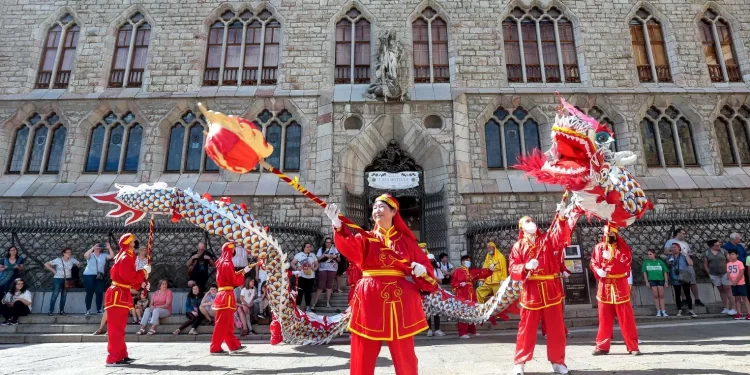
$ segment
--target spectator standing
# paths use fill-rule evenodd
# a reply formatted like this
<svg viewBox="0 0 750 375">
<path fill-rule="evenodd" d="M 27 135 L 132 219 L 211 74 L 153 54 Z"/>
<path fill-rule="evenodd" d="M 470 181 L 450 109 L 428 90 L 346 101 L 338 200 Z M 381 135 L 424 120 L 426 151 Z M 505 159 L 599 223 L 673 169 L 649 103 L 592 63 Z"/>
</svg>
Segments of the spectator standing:
<svg viewBox="0 0 750 375">
<path fill-rule="evenodd" d="M 0 305 L 0 313 L 5 319 L 4 325 L 14 325 L 18 323 L 18 318 L 21 316 L 25 316 L 29 315 L 32 302 L 32 297 L 30 292 L 27 288 L 23 279 L 21 278 L 17 278 L 12 283 L 12 289 L 5 294 Z"/>
<path fill-rule="evenodd" d="M 686 270 L 690 275 L 690 288 L 695 298 L 695 306 L 706 306 L 701 302 L 698 291 L 696 275 L 692 259 L 694 255 L 691 250 L 689 245 L 685 240 L 686 232 L 681 228 L 677 228 L 673 233 L 673 238 L 669 240 L 665 243 L 665 252 L 667 253 L 671 252 L 673 242 L 674 243 L 679 243 L 684 257 L 691 259 L 690 267 Z"/>
<path fill-rule="evenodd" d="M 61 253 L 61 256 L 49 262 L 44 265 L 46 269 L 53 273 L 53 290 L 50 301 L 48 315 L 52 316 L 58 295 L 60 296 L 59 313 L 61 315 L 66 315 L 64 310 L 67 294 L 67 289 L 71 287 L 72 282 L 65 283 L 67 279 L 73 280 L 73 267 L 80 265 L 79 261 L 72 257 L 72 248 L 64 248 Z"/>
<path fill-rule="evenodd" d="M 668 278 L 668 274 L 669 270 L 666 264 L 660 259 L 656 257 L 656 251 L 653 249 L 649 249 L 647 254 L 647 259 L 643 261 L 641 272 L 643 273 L 647 286 L 651 289 L 655 306 L 657 310 L 656 317 L 667 317 L 665 309 L 665 293 L 664 289 L 665 283 Z"/>
<path fill-rule="evenodd" d="M 211 253 L 206 251 L 206 247 L 205 243 L 201 241 L 198 245 L 197 251 L 193 253 L 187 262 L 188 272 L 190 279 L 196 282 L 196 283 L 203 291 L 208 281 L 210 272 L 210 267 L 214 267 L 215 263 L 215 257 Z"/>
<path fill-rule="evenodd" d="M 109 243 L 98 243 L 84 253 L 84 258 L 88 261 L 83 272 L 83 280 L 86 294 L 85 294 L 86 316 L 93 314 L 91 310 L 92 298 L 96 297 L 97 314 L 103 314 L 103 299 L 106 288 L 106 278 L 105 273 L 106 267 L 106 263 L 113 258 L 113 253 Z M 107 248 L 107 253 L 102 252 Z"/>
<path fill-rule="evenodd" d="M 215 311 L 213 310 L 212 306 L 218 292 L 216 285 L 211 285 L 208 290 L 208 291 L 204 296 L 200 304 L 199 310 L 203 315 L 205 319 L 210 323 L 208 324 L 213 324 L 214 322 Z"/>
<path fill-rule="evenodd" d="M 319 264 L 317 292 L 313 300 L 312 307 L 314 309 L 324 289 L 326 293 L 326 307 L 330 308 L 330 301 L 334 283 L 336 278 L 340 259 L 340 255 L 337 249 L 333 246 L 332 239 L 327 237 L 324 241 L 324 246 L 317 251 L 317 260 Z"/>
<path fill-rule="evenodd" d="M 737 250 L 738 257 L 738 261 L 744 263 L 748 263 L 747 251 L 742 243 L 742 235 L 736 232 L 730 234 L 730 241 L 724 244 L 723 248 L 728 251 L 731 249 Z M 745 280 L 750 280 L 750 272 L 746 266 L 744 276 L 745 274 Z"/>
<path fill-rule="evenodd" d="M 682 306 L 681 291 L 684 293 L 688 309 L 689 315 L 694 318 L 698 316 L 692 311 L 692 302 L 690 294 L 690 275 L 688 271 L 693 265 L 692 260 L 683 253 L 680 243 L 675 242 L 671 245 L 673 254 L 668 258 L 667 263 L 670 269 L 670 277 L 675 295 L 675 300 L 678 310 L 677 316 L 683 316 Z"/>
<path fill-rule="evenodd" d="M 721 313 L 734 316 L 737 312 L 733 308 L 734 302 L 731 293 L 730 283 L 727 274 L 727 270 L 728 252 L 721 248 L 721 241 L 714 239 L 706 242 L 709 248 L 705 253 L 703 259 L 703 265 L 704 271 L 708 274 L 713 285 L 718 289 L 722 303 L 724 307 Z"/>
<path fill-rule="evenodd" d="M 443 276 L 441 284 L 446 285 L 451 285 L 451 278 L 454 271 L 454 267 L 449 261 L 449 256 L 442 252 L 439 256 L 439 267 Z"/>
<path fill-rule="evenodd" d="M 11 246 L 6 252 L 5 256 L 0 259 L 0 296 L 4 296 L 7 291 L 13 291 L 13 284 L 15 279 L 20 277 L 20 273 L 24 270 L 23 262 L 24 258 L 19 255 L 17 247 Z"/>
<path fill-rule="evenodd" d="M 729 262 L 727 262 L 727 274 L 731 284 L 732 294 L 735 300 L 735 307 L 738 313 L 734 315 L 734 320 L 750 320 L 750 302 L 747 297 L 748 296 L 745 278 L 744 275 L 745 265 L 738 260 L 738 254 L 736 249 L 731 249 L 728 251 L 729 255 Z M 742 305 L 744 302 L 746 316 L 743 316 L 742 309 Z"/>
<path fill-rule="evenodd" d="M 312 246 L 310 243 L 306 243 L 303 248 L 303 251 L 295 255 L 291 263 L 292 268 L 297 278 L 298 293 L 296 299 L 297 306 L 301 306 L 301 303 L 304 297 L 307 312 L 311 311 L 311 304 L 312 292 L 315 280 L 315 272 L 318 268 L 317 258 L 312 253 Z"/>
<path fill-rule="evenodd" d="M 148 332 L 148 335 L 152 335 L 156 333 L 156 329 L 159 324 L 159 319 L 171 315 L 172 307 L 173 294 L 168 288 L 168 284 L 167 280 L 159 280 L 160 289 L 153 293 L 150 306 L 145 309 L 141 321 L 141 329 L 135 334 L 140 335 L 144 333 L 149 323 L 151 324 L 151 328 Z"/>
<path fill-rule="evenodd" d="M 186 298 L 185 305 L 185 311 L 187 319 L 178 329 L 173 332 L 173 335 L 179 335 L 180 332 L 189 326 L 192 326 L 188 334 L 194 335 L 198 334 L 197 330 L 204 317 L 200 310 L 201 302 L 204 296 L 197 285 L 193 285 Z"/>
<path fill-rule="evenodd" d="M 343 293 L 341 288 L 346 285 L 347 276 L 346 273 L 349 267 L 349 263 L 345 256 L 339 253 L 339 259 L 334 286 L 334 293 Z"/>
</svg>

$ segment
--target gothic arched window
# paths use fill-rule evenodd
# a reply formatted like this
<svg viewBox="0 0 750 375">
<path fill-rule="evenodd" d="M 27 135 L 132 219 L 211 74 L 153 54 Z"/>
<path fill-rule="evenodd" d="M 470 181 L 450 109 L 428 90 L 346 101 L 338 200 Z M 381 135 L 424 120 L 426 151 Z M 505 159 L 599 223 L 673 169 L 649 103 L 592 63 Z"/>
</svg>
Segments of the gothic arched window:
<svg viewBox="0 0 750 375">
<path fill-rule="evenodd" d="M 136 172 L 138 167 L 143 130 L 142 126 L 136 122 L 135 115 L 131 112 L 120 115 L 111 112 L 93 127 L 90 138 L 87 158 L 84 168 L 84 172 L 109 173 Z"/>
<path fill-rule="evenodd" d="M 206 154 L 204 148 L 205 137 L 203 132 L 206 128 L 205 118 L 203 116 L 197 117 L 192 111 L 188 111 L 170 128 L 165 171 L 182 173 L 191 172 L 217 172 L 219 168 Z"/>
<path fill-rule="evenodd" d="M 36 113 L 31 114 L 15 132 L 10 155 L 10 159 L 7 170 L 9 174 L 20 173 L 58 173 L 60 169 L 67 131 L 59 116 L 53 112 L 43 117 Z"/>
<path fill-rule="evenodd" d="M 531 153 L 535 149 L 541 148 L 538 124 L 523 107 L 518 107 L 511 112 L 502 107 L 498 107 L 485 125 L 485 139 L 488 168 L 510 168 L 517 164 L 519 156 Z"/>
</svg>

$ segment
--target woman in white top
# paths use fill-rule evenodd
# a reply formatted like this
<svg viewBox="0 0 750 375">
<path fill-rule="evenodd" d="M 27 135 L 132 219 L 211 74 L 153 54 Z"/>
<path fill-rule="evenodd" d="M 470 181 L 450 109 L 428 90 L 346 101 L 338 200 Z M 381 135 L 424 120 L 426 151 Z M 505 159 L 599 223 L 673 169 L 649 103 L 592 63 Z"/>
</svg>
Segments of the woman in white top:
<svg viewBox="0 0 750 375">
<path fill-rule="evenodd" d="M 106 280 L 105 271 L 106 263 L 113 258 L 113 254 L 112 249 L 109 243 L 96 243 L 83 255 L 87 262 L 86 266 L 83 272 L 83 280 L 86 292 L 85 297 L 86 315 L 92 315 L 91 306 L 93 297 L 96 296 L 96 305 L 98 314 L 104 314 L 102 309 L 104 293 L 106 289 Z M 106 249 L 107 253 L 102 252 Z"/>
<path fill-rule="evenodd" d="M 319 262 L 318 281 L 317 291 L 313 300 L 313 312 L 324 289 L 326 292 L 326 307 L 330 308 L 330 301 L 334 283 L 337 274 L 340 258 L 340 254 L 333 244 L 331 238 L 326 237 L 324 241 L 324 246 L 317 251 L 317 261 Z"/>
<path fill-rule="evenodd" d="M 312 246 L 310 243 L 306 243 L 303 248 L 303 251 L 295 255 L 291 263 L 291 267 L 294 271 L 293 274 L 298 277 L 297 283 L 298 291 L 296 302 L 297 306 L 301 306 L 301 303 L 304 297 L 307 312 L 311 311 L 311 305 L 312 293 L 315 281 L 315 272 L 318 268 L 318 262 L 316 256 L 312 252 Z"/>
<path fill-rule="evenodd" d="M 24 281 L 21 277 L 14 280 L 12 290 L 6 293 L 0 306 L 0 312 L 6 320 L 3 324 L 10 325 L 18 324 L 18 317 L 29 315 L 32 302 L 32 297 L 30 291 L 28 291 Z"/>
<path fill-rule="evenodd" d="M 245 318 L 246 326 L 241 335 L 244 336 L 249 333 L 255 335 L 256 333 L 251 326 L 253 307 L 256 292 L 254 279 L 246 279 L 245 283 L 240 292 L 240 297 L 237 306 L 237 312 L 240 316 Z"/>
<path fill-rule="evenodd" d="M 65 283 L 66 279 L 72 279 L 73 275 L 73 267 L 80 264 L 76 259 L 72 257 L 72 248 L 64 248 L 61 253 L 61 256 L 49 262 L 45 263 L 44 267 L 53 274 L 53 290 L 50 301 L 48 315 L 52 316 L 54 308 L 58 295 L 60 295 L 59 314 L 62 315 L 66 315 L 64 310 L 67 294 L 67 289 Z"/>
</svg>

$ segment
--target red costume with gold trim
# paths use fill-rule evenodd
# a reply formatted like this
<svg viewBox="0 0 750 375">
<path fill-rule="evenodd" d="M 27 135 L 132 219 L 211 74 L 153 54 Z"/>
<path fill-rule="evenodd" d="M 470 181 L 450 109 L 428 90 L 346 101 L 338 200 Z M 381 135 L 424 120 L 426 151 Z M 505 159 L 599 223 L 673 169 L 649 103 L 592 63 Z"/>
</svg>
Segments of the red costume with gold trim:
<svg viewBox="0 0 750 375">
<path fill-rule="evenodd" d="M 131 232 L 121 236 L 119 242 L 119 252 L 115 257 L 110 272 L 112 283 L 105 293 L 105 309 L 107 310 L 108 352 L 106 363 L 111 364 L 118 362 L 128 357 L 125 335 L 129 312 L 133 305 L 132 295 L 130 290 L 132 285 L 140 285 L 147 276 L 145 270 L 136 271 L 134 245 L 135 237 Z"/>
<path fill-rule="evenodd" d="M 414 350 L 413 336 L 428 329 L 419 290 L 433 291 L 438 287 L 432 267 L 425 253 L 418 246 L 415 238 L 397 212 L 393 219 L 393 226 L 385 230 L 376 225 L 371 233 L 380 241 L 369 239 L 359 234 L 354 235 L 342 227 L 335 229 L 334 240 L 339 251 L 362 270 L 362 279 L 356 284 L 351 302 L 352 316 L 348 327 L 351 332 L 351 361 L 350 374 L 355 375 L 366 375 L 373 374 L 377 357 L 383 341 L 387 341 L 393 360 L 397 375 L 417 375 L 417 360 Z M 408 281 L 406 271 L 413 261 L 426 267 L 428 277 L 413 277 L 414 282 Z M 376 199 L 398 211 L 398 202 L 389 195 L 385 194 Z"/>
<path fill-rule="evenodd" d="M 216 318 L 210 346 L 210 353 L 222 352 L 222 343 L 226 343 L 229 351 L 234 351 L 239 349 L 241 345 L 240 341 L 234 334 L 234 313 L 237 307 L 234 291 L 235 288 L 243 285 L 244 281 L 244 270 L 235 271 L 234 265 L 232 261 L 233 253 L 236 246 L 232 243 L 226 243 L 222 246 L 221 255 L 215 263 L 218 292 L 212 305 L 213 310 L 216 312 Z M 236 248 L 240 251 L 246 251 L 241 248 Z"/>
<path fill-rule="evenodd" d="M 476 281 L 490 277 L 493 273 L 493 271 L 486 269 L 472 269 L 462 266 L 455 270 L 451 279 L 451 285 L 453 289 L 453 293 L 458 297 L 471 302 L 477 302 L 475 289 L 473 285 Z M 459 337 L 469 334 L 476 334 L 476 328 L 475 324 L 468 324 L 459 321 L 457 324 L 458 332 Z M 459 285 L 465 282 L 464 286 Z"/>
<path fill-rule="evenodd" d="M 348 295 L 348 303 L 350 306 L 354 295 L 355 288 L 357 284 L 362 277 L 362 272 L 360 268 L 354 263 L 350 263 L 346 271 L 347 275 L 347 282 L 350 288 Z"/>
<path fill-rule="evenodd" d="M 595 246 L 591 258 L 590 266 L 598 282 L 597 293 L 599 316 L 599 327 L 596 339 L 596 351 L 609 352 L 613 335 L 614 319 L 616 314 L 628 352 L 639 351 L 638 342 L 638 336 L 632 306 L 630 302 L 630 286 L 627 280 L 631 271 L 632 259 L 632 251 L 619 234 L 615 228 L 609 228 L 610 235 L 614 235 L 615 239 L 614 243 L 609 243 L 606 236 L 604 241 L 599 243 Z M 597 270 L 602 270 L 608 274 L 603 278 L 597 274 Z M 609 251 L 609 259 L 604 259 L 604 251 Z"/>
<path fill-rule="evenodd" d="M 510 272 L 512 280 L 524 281 L 520 300 L 521 311 L 514 362 L 518 364 L 524 364 L 532 359 L 537 337 L 537 329 L 543 316 L 548 333 L 547 348 L 547 359 L 554 364 L 565 364 L 565 351 L 566 339 L 562 301 L 565 296 L 559 274 L 565 270 L 562 262 L 564 249 L 569 243 L 571 230 L 565 218 L 556 218 L 547 233 L 537 232 L 533 239 L 520 229 L 522 223 L 531 218 L 525 217 L 519 221 L 519 240 L 513 246 L 510 256 Z M 534 259 L 538 261 L 538 267 L 533 270 L 526 270 L 525 265 Z"/>
</svg>

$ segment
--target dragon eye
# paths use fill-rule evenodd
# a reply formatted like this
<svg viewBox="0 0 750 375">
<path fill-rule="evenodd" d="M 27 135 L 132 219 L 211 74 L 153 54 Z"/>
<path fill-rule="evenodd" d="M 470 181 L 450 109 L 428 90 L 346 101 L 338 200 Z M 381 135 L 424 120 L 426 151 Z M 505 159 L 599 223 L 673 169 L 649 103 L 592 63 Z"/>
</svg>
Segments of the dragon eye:
<svg viewBox="0 0 750 375">
<path fill-rule="evenodd" d="M 609 134 L 606 132 L 598 132 L 595 137 L 597 143 L 604 143 L 608 142 L 611 138 Z"/>
</svg>

